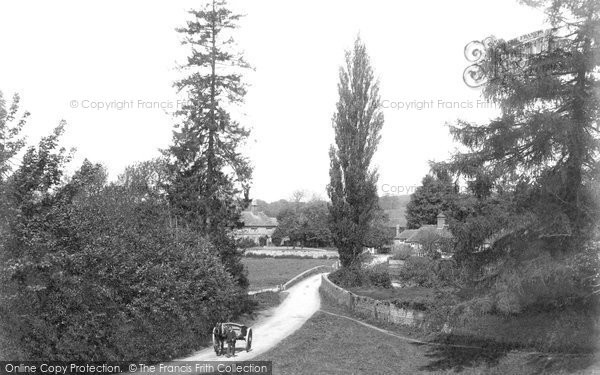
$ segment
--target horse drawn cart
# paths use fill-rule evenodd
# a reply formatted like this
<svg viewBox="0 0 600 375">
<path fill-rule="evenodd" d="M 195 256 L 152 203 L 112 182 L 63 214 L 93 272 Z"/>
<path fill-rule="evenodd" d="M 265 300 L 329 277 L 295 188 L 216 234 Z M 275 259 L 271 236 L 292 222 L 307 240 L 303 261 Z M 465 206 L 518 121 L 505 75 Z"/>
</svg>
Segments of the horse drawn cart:
<svg viewBox="0 0 600 375">
<path fill-rule="evenodd" d="M 218 323 L 213 329 L 212 337 L 213 343 L 213 347 L 217 356 L 226 353 L 223 345 L 227 344 L 227 352 L 230 355 L 235 355 L 235 345 L 236 341 L 241 340 L 245 341 L 245 348 L 247 352 L 250 351 L 252 344 L 252 329 L 244 325 L 228 322 L 230 323 Z"/>
</svg>

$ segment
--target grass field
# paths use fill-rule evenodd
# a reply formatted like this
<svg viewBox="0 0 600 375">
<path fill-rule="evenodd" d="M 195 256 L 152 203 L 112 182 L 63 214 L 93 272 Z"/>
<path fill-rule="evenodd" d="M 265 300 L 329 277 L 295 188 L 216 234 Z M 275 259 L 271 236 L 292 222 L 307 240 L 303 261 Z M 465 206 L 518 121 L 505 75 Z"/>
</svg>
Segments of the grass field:
<svg viewBox="0 0 600 375">
<path fill-rule="evenodd" d="M 284 374 L 401 374 L 430 373 L 453 374 L 459 372 L 463 374 L 539 374 L 543 373 L 562 374 L 575 372 L 580 373 L 594 373 L 586 369 L 594 359 L 590 356 L 568 356 L 546 355 L 504 350 L 500 348 L 488 347 L 481 349 L 467 349 L 414 343 L 387 335 L 343 318 L 318 312 L 298 331 L 283 341 L 274 349 L 255 359 L 273 361 L 273 373 Z M 322 310 L 347 315 L 344 311 L 322 300 Z M 408 337 L 409 333 L 397 332 Z"/>
<path fill-rule="evenodd" d="M 267 288 L 275 287 L 286 282 L 297 275 L 311 268 L 322 265 L 332 266 L 336 260 L 316 259 L 297 259 L 275 258 L 257 258 L 245 257 L 242 261 L 248 270 L 248 276 L 250 283 L 249 290 L 257 290 Z"/>
</svg>

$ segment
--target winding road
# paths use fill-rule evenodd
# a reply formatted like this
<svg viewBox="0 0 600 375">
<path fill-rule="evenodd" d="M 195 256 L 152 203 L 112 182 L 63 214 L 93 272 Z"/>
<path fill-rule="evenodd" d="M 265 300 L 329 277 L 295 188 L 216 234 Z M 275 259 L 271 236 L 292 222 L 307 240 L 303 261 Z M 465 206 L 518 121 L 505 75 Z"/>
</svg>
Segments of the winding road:
<svg viewBox="0 0 600 375">
<path fill-rule="evenodd" d="M 282 304 L 275 308 L 272 314 L 252 326 L 253 336 L 252 348 L 249 353 L 244 350 L 245 341 L 238 341 L 235 357 L 228 358 L 224 356 L 217 357 L 212 347 L 200 351 L 188 357 L 177 360 L 180 361 L 210 361 L 214 360 L 223 361 L 240 361 L 249 360 L 267 351 L 275 346 L 282 340 L 296 331 L 316 312 L 320 309 L 320 298 L 318 290 L 321 282 L 321 274 L 316 274 L 305 279 L 285 291 L 289 294 Z"/>
</svg>

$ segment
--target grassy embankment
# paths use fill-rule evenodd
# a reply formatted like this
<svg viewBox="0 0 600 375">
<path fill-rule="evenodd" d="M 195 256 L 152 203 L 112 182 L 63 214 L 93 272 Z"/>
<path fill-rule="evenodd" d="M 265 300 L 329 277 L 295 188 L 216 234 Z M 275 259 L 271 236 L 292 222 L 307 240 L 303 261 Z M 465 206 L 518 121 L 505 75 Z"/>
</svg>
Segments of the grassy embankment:
<svg viewBox="0 0 600 375">
<path fill-rule="evenodd" d="M 555 354 L 545 355 L 526 351 L 512 350 L 486 343 L 480 343 L 481 349 L 466 349 L 443 345 L 421 344 L 391 336 L 343 318 L 317 312 L 305 325 L 292 335 L 284 340 L 275 348 L 255 359 L 273 361 L 274 373 L 283 375 L 290 374 L 402 374 L 425 373 L 447 374 L 459 372 L 463 374 L 535 374 L 544 373 L 563 374 L 575 372 L 592 373 L 589 369 L 594 360 L 593 355 L 580 355 L 576 356 Z M 402 336 L 414 336 L 414 332 L 407 328 L 389 325 L 385 327 Z M 321 310 L 347 315 L 345 311 L 323 300 Z"/>
</svg>

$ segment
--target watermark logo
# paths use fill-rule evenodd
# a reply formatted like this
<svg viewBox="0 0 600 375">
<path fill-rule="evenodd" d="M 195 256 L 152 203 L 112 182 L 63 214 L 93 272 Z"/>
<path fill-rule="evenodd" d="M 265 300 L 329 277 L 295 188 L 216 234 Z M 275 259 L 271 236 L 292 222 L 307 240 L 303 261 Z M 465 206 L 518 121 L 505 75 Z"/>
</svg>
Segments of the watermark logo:
<svg viewBox="0 0 600 375">
<path fill-rule="evenodd" d="M 560 55 L 552 57 L 548 55 L 569 45 L 569 35 L 561 35 L 566 30 L 556 29 L 545 29 L 523 35 L 505 42 L 492 36 L 486 38 L 480 41 L 471 41 L 464 47 L 464 57 L 471 63 L 463 72 L 463 80 L 468 87 L 477 88 L 493 80 L 501 79 L 507 75 L 529 75 L 538 74 L 544 70 L 553 69 L 561 65 L 562 61 Z"/>
<path fill-rule="evenodd" d="M 114 111 L 137 110 L 151 110 L 174 111 L 182 109 L 190 103 L 186 100 L 162 100 L 140 99 L 115 99 L 111 100 L 101 99 L 92 99 L 86 98 L 84 99 L 73 99 L 69 101 L 69 107 L 73 109 L 101 111 Z"/>
<path fill-rule="evenodd" d="M 437 99 L 429 99 L 407 100 L 402 99 L 398 100 L 390 100 L 386 99 L 381 102 L 382 108 L 400 111 L 413 111 L 436 110 L 476 109 L 490 109 L 497 108 L 497 104 L 493 102 L 477 99 L 479 100 L 459 100 Z"/>
<path fill-rule="evenodd" d="M 414 193 L 419 186 L 415 185 L 401 185 L 387 184 L 388 183 L 380 185 L 380 189 L 384 194 L 389 195 L 401 195 L 410 194 Z"/>
<path fill-rule="evenodd" d="M 384 184 L 379 185 L 379 190 L 385 195 L 409 195 L 414 193 L 420 188 L 422 188 L 422 185 L 415 185 L 393 184 L 384 183 Z M 441 190 L 438 189 L 438 191 L 450 194 L 465 194 L 470 193 L 470 189 L 465 186 L 458 186 L 454 185 L 452 186 L 448 186 Z"/>
</svg>

